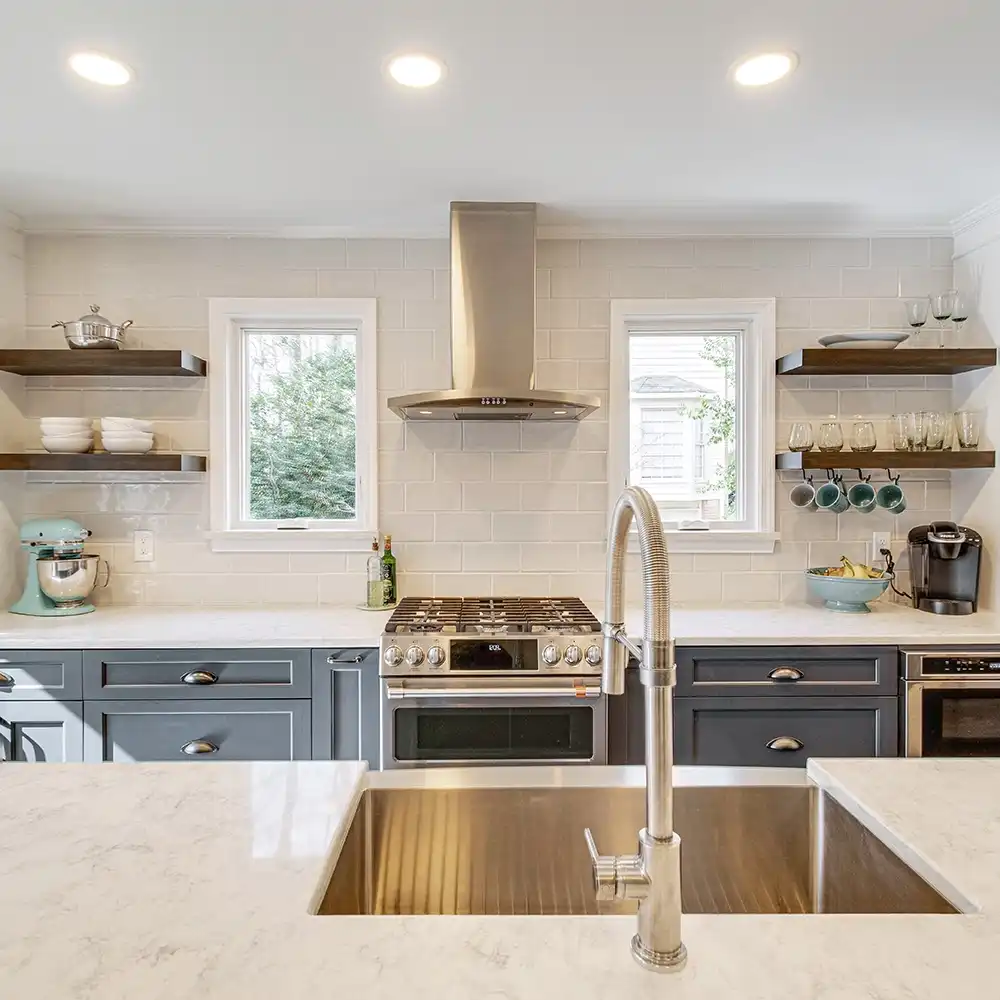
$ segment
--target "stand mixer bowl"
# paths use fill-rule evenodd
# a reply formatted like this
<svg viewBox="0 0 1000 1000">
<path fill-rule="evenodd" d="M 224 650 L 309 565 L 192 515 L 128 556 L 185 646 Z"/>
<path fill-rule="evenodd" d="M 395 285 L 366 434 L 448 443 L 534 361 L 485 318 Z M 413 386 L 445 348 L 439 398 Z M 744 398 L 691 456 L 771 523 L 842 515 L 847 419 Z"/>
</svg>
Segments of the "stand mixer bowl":
<svg viewBox="0 0 1000 1000">
<path fill-rule="evenodd" d="M 85 604 L 96 583 L 100 557 L 95 554 L 80 554 L 78 555 L 63 555 L 41 556 L 37 557 L 37 572 L 39 585 L 43 593 L 59 608 L 79 607 Z"/>
</svg>

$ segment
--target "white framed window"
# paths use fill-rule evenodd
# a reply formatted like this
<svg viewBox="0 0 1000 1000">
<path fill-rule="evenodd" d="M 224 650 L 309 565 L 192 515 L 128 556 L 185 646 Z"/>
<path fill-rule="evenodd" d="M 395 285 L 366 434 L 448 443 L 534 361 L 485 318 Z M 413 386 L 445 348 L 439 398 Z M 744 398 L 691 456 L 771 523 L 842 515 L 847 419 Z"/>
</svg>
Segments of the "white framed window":
<svg viewBox="0 0 1000 1000">
<path fill-rule="evenodd" d="M 210 299 L 209 306 L 210 469 L 210 539 L 213 549 L 224 551 L 365 551 L 377 526 L 376 299 Z"/>
<path fill-rule="evenodd" d="M 609 505 L 613 505 L 623 485 L 641 485 L 655 497 L 673 552 L 773 552 L 775 540 L 774 402 L 775 306 L 774 299 L 658 299 L 612 301 L 609 415 Z"/>
</svg>

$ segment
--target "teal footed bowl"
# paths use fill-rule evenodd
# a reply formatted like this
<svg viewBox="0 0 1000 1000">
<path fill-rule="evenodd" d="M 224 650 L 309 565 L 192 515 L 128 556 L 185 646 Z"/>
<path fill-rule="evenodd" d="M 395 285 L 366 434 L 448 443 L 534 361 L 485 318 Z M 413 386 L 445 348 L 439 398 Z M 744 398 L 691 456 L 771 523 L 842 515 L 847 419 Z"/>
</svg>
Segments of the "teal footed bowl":
<svg viewBox="0 0 1000 1000">
<path fill-rule="evenodd" d="M 874 601 L 884 593 L 892 579 L 891 573 L 877 579 L 861 579 L 823 576 L 824 568 L 816 567 L 805 571 L 808 594 L 814 599 L 822 600 L 827 609 L 838 612 L 859 614 L 870 613 L 868 602 Z"/>
</svg>

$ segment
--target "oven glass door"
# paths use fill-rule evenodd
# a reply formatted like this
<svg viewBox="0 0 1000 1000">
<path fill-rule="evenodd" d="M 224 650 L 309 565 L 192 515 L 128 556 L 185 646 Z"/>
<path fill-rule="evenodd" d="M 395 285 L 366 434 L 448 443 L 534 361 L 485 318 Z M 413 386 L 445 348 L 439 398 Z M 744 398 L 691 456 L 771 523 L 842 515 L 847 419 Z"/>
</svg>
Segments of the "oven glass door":
<svg viewBox="0 0 1000 1000">
<path fill-rule="evenodd" d="M 606 763 L 607 756 L 606 701 L 600 697 L 576 697 L 572 695 L 463 697 L 459 694 L 412 697 L 384 701 L 383 736 L 384 742 L 383 767 L 416 767 L 432 765 L 546 763 Z"/>
<path fill-rule="evenodd" d="M 908 740 L 908 754 L 928 757 L 985 757 L 1000 756 L 1000 686 L 970 683 L 966 685 L 945 682 L 941 684 L 925 683 L 912 685 L 915 690 L 909 697 L 918 699 L 911 716 L 911 726 L 915 729 Z M 917 737 L 919 741 L 919 752 L 912 754 Z"/>
</svg>

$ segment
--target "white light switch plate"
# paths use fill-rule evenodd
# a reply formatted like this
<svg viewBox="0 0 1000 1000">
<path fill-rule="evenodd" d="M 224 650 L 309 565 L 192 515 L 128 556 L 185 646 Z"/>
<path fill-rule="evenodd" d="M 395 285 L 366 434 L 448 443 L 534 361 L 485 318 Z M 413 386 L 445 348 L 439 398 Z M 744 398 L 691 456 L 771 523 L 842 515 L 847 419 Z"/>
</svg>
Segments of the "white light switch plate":
<svg viewBox="0 0 1000 1000">
<path fill-rule="evenodd" d="M 133 560 L 136 562 L 150 562 L 154 561 L 154 533 L 150 530 L 137 530 L 133 532 Z"/>
</svg>

